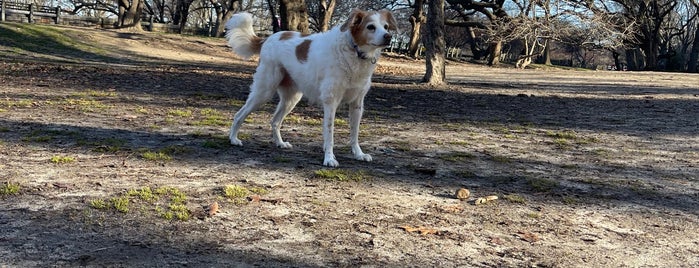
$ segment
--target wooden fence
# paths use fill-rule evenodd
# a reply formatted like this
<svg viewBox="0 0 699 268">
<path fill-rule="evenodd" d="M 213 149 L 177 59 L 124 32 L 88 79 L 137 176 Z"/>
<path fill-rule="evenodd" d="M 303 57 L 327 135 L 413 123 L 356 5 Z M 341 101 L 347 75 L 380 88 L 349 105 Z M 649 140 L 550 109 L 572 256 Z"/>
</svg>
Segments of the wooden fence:
<svg viewBox="0 0 699 268">
<path fill-rule="evenodd" d="M 21 3 L 4 0 L 0 0 L 0 21 L 6 21 L 7 16 L 14 15 L 26 16 L 29 23 L 35 22 L 36 17 L 49 18 L 53 19 L 54 23 L 58 24 L 60 21 L 60 7 L 56 7 L 46 6 L 31 4 Z"/>
</svg>

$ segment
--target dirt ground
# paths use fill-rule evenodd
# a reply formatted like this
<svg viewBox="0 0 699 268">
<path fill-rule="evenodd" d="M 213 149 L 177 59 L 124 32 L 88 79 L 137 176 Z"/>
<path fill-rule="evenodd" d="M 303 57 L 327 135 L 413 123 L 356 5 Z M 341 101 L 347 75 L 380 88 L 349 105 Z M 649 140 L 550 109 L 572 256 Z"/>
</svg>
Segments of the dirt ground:
<svg viewBox="0 0 699 268">
<path fill-rule="evenodd" d="M 244 147 L 232 147 L 226 142 L 231 115 L 244 103 L 256 62 L 238 60 L 219 39 L 75 28 L 49 28 L 52 34 L 37 34 L 18 24 L 0 24 L 0 33 L 24 35 L 34 44 L 20 47 L 0 37 L 0 181 L 4 190 L 19 184 L 19 192 L 0 195 L 0 267 L 314 267 L 319 266 L 414 267 L 699 267 L 699 74 L 491 68 L 452 61 L 447 68 L 450 85 L 432 89 L 418 83 L 425 63 L 396 56 L 382 57 L 367 99 L 360 140 L 365 152 L 373 155 L 374 162 L 359 162 L 350 158 L 347 121 L 337 120 L 336 141 L 340 169 L 326 170 L 322 165 L 320 109 L 301 103 L 286 121 L 281 133 L 295 146 L 290 150 L 277 149 L 271 142 L 269 122 L 275 101 L 254 114 L 241 130 Z M 461 201 L 453 194 L 462 187 L 470 190 L 470 198 Z M 480 205 L 478 199 L 493 195 L 499 198 Z M 226 194 L 226 189 L 243 189 L 241 195 Z"/>
</svg>

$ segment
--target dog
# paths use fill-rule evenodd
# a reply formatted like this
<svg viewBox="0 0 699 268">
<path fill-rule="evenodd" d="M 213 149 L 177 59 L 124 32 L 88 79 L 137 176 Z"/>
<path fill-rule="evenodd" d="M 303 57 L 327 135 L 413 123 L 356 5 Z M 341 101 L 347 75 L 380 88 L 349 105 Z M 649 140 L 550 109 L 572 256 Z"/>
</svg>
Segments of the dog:
<svg viewBox="0 0 699 268">
<path fill-rule="evenodd" d="M 259 54 L 259 64 L 254 75 L 249 95 L 244 105 L 234 116 L 230 131 L 229 138 L 232 145 L 243 146 L 238 136 L 239 130 L 246 117 L 260 106 L 268 101 L 277 93 L 280 100 L 271 122 L 273 140 L 278 147 L 287 149 L 292 148 L 291 144 L 283 140 L 280 133 L 281 123 L 304 95 L 309 102 L 321 104 L 324 112 L 323 123 L 323 144 L 324 156 L 323 165 L 331 167 L 339 166 L 333 151 L 334 142 L 333 137 L 335 115 L 339 105 L 349 105 L 350 145 L 354 158 L 363 161 L 372 161 L 372 157 L 361 150 L 358 140 L 359 127 L 364 107 L 364 98 L 370 88 L 371 78 L 382 49 L 390 44 L 393 31 L 397 31 L 397 22 L 390 11 L 368 11 L 353 9 L 345 23 L 326 32 L 307 35 L 291 31 L 280 31 L 266 38 L 257 36 L 254 32 L 252 15 L 248 13 L 236 13 L 226 24 L 228 44 L 236 54 L 246 59 Z"/>
</svg>

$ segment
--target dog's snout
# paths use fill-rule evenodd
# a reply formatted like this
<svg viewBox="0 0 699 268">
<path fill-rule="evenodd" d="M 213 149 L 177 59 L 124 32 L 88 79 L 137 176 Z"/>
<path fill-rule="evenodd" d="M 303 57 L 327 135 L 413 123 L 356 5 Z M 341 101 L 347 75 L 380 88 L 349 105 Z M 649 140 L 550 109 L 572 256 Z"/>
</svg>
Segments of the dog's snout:
<svg viewBox="0 0 699 268">
<path fill-rule="evenodd" d="M 390 45 L 392 38 L 392 34 L 388 33 L 386 33 L 385 35 L 384 33 L 383 40 L 382 44 L 387 46 Z"/>
</svg>

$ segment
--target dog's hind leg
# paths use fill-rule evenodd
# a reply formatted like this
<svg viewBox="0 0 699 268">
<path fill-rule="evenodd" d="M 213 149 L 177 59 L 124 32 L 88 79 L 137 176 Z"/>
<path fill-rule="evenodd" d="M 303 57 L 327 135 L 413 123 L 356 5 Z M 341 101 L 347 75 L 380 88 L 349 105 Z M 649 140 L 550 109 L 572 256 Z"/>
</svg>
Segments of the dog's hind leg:
<svg viewBox="0 0 699 268">
<path fill-rule="evenodd" d="M 280 128 L 282 123 L 284 119 L 300 100 L 303 94 L 297 90 L 291 87 L 279 87 L 277 91 L 280 99 L 272 120 L 271 125 L 273 138 L 276 145 L 281 148 L 287 149 L 292 148 L 292 145 L 288 142 L 283 141 L 280 132 Z"/>
<path fill-rule="evenodd" d="M 371 155 L 363 153 L 362 149 L 360 148 L 358 140 L 359 132 L 359 126 L 363 111 L 363 98 L 359 98 L 359 99 L 353 102 L 349 103 L 350 134 L 350 146 L 355 158 L 355 159 L 363 161 L 372 161 Z"/>
<path fill-rule="evenodd" d="M 244 105 L 235 115 L 230 129 L 229 138 L 232 145 L 242 146 L 242 142 L 237 135 L 242 124 L 247 116 L 261 105 L 268 101 L 272 97 L 274 92 L 266 82 L 265 79 L 256 79 L 260 70 L 255 75 L 253 84 L 251 86 L 251 91 Z M 265 81 L 265 82 L 260 83 L 260 81 Z"/>
</svg>

